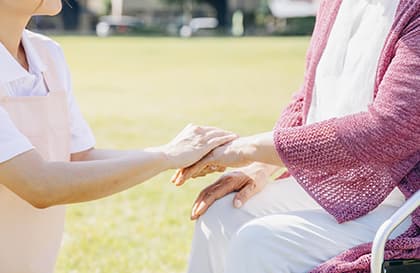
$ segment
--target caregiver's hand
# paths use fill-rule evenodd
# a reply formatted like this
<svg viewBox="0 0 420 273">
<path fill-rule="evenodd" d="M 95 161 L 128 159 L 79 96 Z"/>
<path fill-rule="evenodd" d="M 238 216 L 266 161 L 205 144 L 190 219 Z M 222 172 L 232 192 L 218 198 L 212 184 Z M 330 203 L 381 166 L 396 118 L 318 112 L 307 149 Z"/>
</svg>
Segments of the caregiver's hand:
<svg viewBox="0 0 420 273">
<path fill-rule="evenodd" d="M 187 168 L 182 169 L 177 172 L 172 179 L 172 182 L 179 186 L 185 183 L 186 180 L 206 175 L 214 172 L 223 171 L 228 167 L 242 167 L 250 164 L 254 162 L 259 162 L 274 165 L 281 167 L 283 164 L 275 149 L 272 132 L 268 132 L 252 136 L 238 138 L 231 142 L 216 148 L 204 158 L 195 164 Z"/>
<path fill-rule="evenodd" d="M 176 169 L 190 166 L 201 159 L 212 150 L 239 137 L 235 134 L 218 128 L 192 125 L 190 124 L 183 129 L 171 142 L 165 145 L 155 148 L 164 154 L 168 160 L 170 169 Z"/>
<path fill-rule="evenodd" d="M 218 147 L 213 150 L 205 157 L 193 165 L 189 167 L 178 170 L 172 179 L 172 181 L 175 185 L 180 186 L 187 180 L 191 178 L 195 178 L 209 174 L 215 172 L 223 172 L 228 167 L 242 167 L 250 164 L 253 162 L 248 160 L 244 154 L 246 149 L 249 148 L 249 139 L 246 137 L 242 137 Z"/>
<path fill-rule="evenodd" d="M 214 183 L 203 190 L 199 195 L 194 203 L 192 210 L 191 219 L 195 220 L 205 213 L 210 206 L 217 200 L 232 192 L 237 192 L 234 198 L 233 205 L 234 207 L 239 208 L 253 196 L 262 190 L 268 182 L 270 175 L 278 169 L 277 167 L 260 163 L 255 163 L 253 164 L 224 174 Z"/>
</svg>

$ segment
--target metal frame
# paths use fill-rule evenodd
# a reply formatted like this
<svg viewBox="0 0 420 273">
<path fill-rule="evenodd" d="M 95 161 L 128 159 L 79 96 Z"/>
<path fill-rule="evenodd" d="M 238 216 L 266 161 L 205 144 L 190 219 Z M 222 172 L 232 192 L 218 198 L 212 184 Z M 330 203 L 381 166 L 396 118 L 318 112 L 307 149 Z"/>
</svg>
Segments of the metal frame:
<svg viewBox="0 0 420 273">
<path fill-rule="evenodd" d="M 420 206 L 420 191 L 417 191 L 414 195 L 405 202 L 392 216 L 381 225 L 376 234 L 372 246 L 371 273 L 381 273 L 384 259 L 384 252 L 385 244 L 390 235 L 395 228 L 399 225 L 416 209 Z"/>
</svg>

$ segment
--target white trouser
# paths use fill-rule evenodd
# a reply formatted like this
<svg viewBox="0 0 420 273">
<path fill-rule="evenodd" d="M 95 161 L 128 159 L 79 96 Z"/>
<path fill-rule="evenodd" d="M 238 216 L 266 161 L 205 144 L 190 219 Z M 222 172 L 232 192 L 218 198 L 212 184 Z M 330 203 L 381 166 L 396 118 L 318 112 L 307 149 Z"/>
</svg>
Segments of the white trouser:
<svg viewBox="0 0 420 273">
<path fill-rule="evenodd" d="M 396 189 L 380 206 L 369 214 L 352 221 L 338 224 L 335 219 L 319 206 L 297 183 L 293 178 L 287 178 L 268 184 L 263 191 L 252 198 L 240 209 L 233 208 L 233 193 L 215 202 L 204 215 L 197 220 L 193 241 L 188 273 L 299 273 L 308 272 L 319 264 L 354 246 L 373 240 L 376 231 L 383 221 L 388 218 L 405 201 L 400 191 Z M 392 237 L 399 235 L 408 228 L 411 221 L 408 219 L 394 232 Z"/>
</svg>

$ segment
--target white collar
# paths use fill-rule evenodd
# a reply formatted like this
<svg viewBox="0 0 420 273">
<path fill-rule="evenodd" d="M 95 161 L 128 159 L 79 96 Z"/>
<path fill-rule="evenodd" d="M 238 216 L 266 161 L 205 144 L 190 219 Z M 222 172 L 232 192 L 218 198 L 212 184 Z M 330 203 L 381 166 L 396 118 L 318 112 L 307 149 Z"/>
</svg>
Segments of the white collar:
<svg viewBox="0 0 420 273">
<path fill-rule="evenodd" d="M 2 84 L 6 83 L 22 78 L 32 75 L 22 67 L 4 46 L 0 41 L 0 83 Z M 45 72 L 47 68 L 45 64 L 41 59 L 30 39 L 27 35 L 27 31 L 25 30 L 22 35 L 22 44 L 25 50 L 25 51 L 30 69 L 31 72 L 36 73 L 40 73 Z"/>
</svg>

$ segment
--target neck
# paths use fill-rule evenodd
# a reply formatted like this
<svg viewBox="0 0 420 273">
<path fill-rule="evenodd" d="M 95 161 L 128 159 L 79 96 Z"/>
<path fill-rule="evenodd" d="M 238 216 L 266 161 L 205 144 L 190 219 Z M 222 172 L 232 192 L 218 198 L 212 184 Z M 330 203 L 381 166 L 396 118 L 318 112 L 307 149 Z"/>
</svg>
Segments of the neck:
<svg viewBox="0 0 420 273">
<path fill-rule="evenodd" d="M 22 34 L 24 30 L 30 19 L 30 17 L 26 16 L 18 16 L 15 14 L 6 14 L 0 10 L 0 41 L 3 45 L 10 53 L 13 56 L 17 59 L 18 57 Z"/>
</svg>

